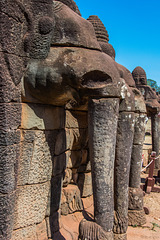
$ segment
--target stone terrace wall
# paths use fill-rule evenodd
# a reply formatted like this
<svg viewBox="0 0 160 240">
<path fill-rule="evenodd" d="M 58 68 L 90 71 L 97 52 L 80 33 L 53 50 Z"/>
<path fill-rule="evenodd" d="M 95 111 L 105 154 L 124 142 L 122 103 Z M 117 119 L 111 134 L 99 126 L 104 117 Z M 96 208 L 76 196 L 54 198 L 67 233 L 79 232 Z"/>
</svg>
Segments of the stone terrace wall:
<svg viewBox="0 0 160 240">
<path fill-rule="evenodd" d="M 16 200 L 14 228 L 12 240 L 33 239 L 41 239 L 42 235 L 46 239 L 53 236 L 50 234 L 58 231 L 59 206 L 62 191 L 61 212 L 63 216 L 73 212 L 82 210 L 83 208 L 80 196 L 80 192 L 75 182 L 77 183 L 81 191 L 81 196 L 86 197 L 92 195 L 91 172 L 88 156 L 88 145 L 87 112 L 70 111 L 60 107 L 56 107 L 49 105 L 30 103 L 22 103 L 22 119 L 20 128 L 21 134 L 20 160 L 18 168 L 18 185 L 16 195 Z M 63 190 L 60 189 L 63 184 Z"/>
</svg>

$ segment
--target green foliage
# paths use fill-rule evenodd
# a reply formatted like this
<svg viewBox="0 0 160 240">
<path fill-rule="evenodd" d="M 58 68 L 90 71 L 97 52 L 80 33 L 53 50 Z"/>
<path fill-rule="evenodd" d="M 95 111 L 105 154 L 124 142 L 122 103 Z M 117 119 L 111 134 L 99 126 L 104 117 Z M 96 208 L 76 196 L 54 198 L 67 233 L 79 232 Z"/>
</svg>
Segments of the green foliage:
<svg viewBox="0 0 160 240">
<path fill-rule="evenodd" d="M 138 225 L 136 224 L 131 226 L 134 228 L 138 227 Z"/>
<path fill-rule="evenodd" d="M 155 88 L 157 93 L 158 91 L 160 94 L 160 86 L 158 86 L 156 81 L 151 79 L 147 79 L 147 84 L 153 88 Z"/>
<path fill-rule="evenodd" d="M 139 226 L 136 224 L 131 226 L 134 228 L 139 227 L 139 228 L 152 230 L 156 232 L 156 228 L 160 228 L 160 225 L 156 223 L 152 222 L 149 222 L 153 225 L 151 226 Z"/>
<path fill-rule="evenodd" d="M 152 224 L 152 229 L 150 230 L 156 231 L 155 228 L 155 227 L 160 228 L 160 226 L 157 224 L 153 222 L 151 222 Z"/>
</svg>

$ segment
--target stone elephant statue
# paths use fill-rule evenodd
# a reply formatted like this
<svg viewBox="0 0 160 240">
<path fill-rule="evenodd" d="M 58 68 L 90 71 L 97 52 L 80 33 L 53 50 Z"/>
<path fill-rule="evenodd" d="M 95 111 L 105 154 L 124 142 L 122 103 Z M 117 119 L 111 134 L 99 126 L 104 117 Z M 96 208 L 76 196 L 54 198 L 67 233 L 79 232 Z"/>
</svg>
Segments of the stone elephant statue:
<svg viewBox="0 0 160 240">
<path fill-rule="evenodd" d="M 115 200 L 114 207 L 115 213 L 113 230 L 115 239 L 119 238 L 124 239 L 126 238 L 126 233 L 128 225 L 135 225 L 133 224 L 142 225 L 146 222 L 143 207 L 143 193 L 140 187 L 140 181 L 141 163 L 143 142 L 144 140 L 145 128 L 146 110 L 145 103 L 143 97 L 141 93 L 136 87 L 134 80 L 130 71 L 123 66 L 115 62 L 115 64 L 119 72 L 121 79 L 123 79 L 124 83 L 122 94 L 122 97 L 120 101 L 116 143 L 115 161 L 114 188 Z M 97 16 L 93 15 L 88 18 L 88 19 L 93 25 L 97 39 L 101 47 L 103 52 L 110 56 L 111 58 L 115 60 L 115 51 L 111 44 L 109 44 L 109 36 L 102 22 Z M 134 201 L 135 197 L 139 200 Z M 127 195 L 129 190 L 129 196 Z"/>
<path fill-rule="evenodd" d="M 159 102 L 158 101 L 158 97 L 155 91 L 151 87 L 147 85 L 147 79 L 145 71 L 141 67 L 137 67 L 133 70 L 132 74 L 135 81 L 136 86 L 142 94 L 143 95 L 146 106 L 147 112 L 147 116 L 150 117 L 151 117 L 152 129 L 152 150 L 156 152 L 157 159 L 156 159 L 155 164 L 155 168 L 157 171 L 160 167 L 159 158 L 158 159 L 159 153 L 159 119 L 158 115 L 160 108 Z"/>
<path fill-rule="evenodd" d="M 102 52 L 95 35 L 93 27 L 89 21 L 85 20 L 67 6 L 55 0 L 54 5 L 54 12 L 55 26 L 49 54 L 44 60 L 31 60 L 28 65 L 27 71 L 24 77 L 23 84 L 23 102 L 41 103 L 64 107 L 69 110 L 84 111 L 88 111 L 89 119 L 89 151 L 92 169 L 93 188 L 95 215 L 95 221 L 106 231 L 109 236 L 112 235 L 114 211 L 113 200 L 113 192 L 114 158 L 115 152 L 117 125 L 119 110 L 119 103 L 121 96 L 121 89 L 124 84 L 120 77 L 118 70 L 113 59 L 109 56 Z M 64 168 L 60 171 L 54 171 L 53 181 L 58 178 L 59 173 L 63 177 L 64 172 Z M 54 212 L 58 212 L 59 208 L 59 202 L 55 202 Z M 57 181 L 59 182 L 58 186 L 62 186 L 62 177 L 59 176 L 59 180 L 55 181 L 57 186 Z M 60 199 L 61 191 L 56 190 L 59 194 L 58 200 Z"/>
<path fill-rule="evenodd" d="M 6 153 L 2 162 L 3 170 L 1 202 L 3 206 L 1 215 L 4 220 L 0 219 L 2 239 L 11 239 L 12 229 L 14 229 L 12 239 L 23 239 L 38 234 L 39 228 L 45 228 L 44 232 L 50 236 L 59 229 L 58 217 L 59 213 L 62 184 L 68 160 L 67 156 L 69 148 L 73 148 L 74 141 L 69 141 L 67 137 L 66 122 L 66 112 L 75 113 L 88 113 L 88 129 L 89 151 L 91 166 L 94 203 L 94 222 L 83 221 L 80 225 L 80 238 L 99 239 L 126 239 L 126 231 L 128 224 L 128 188 L 130 165 L 134 168 L 136 164 L 135 160 L 134 145 L 139 145 L 138 152 L 140 157 L 144 127 L 142 123 L 142 134 L 137 130 L 136 125 L 140 124 L 139 118 L 144 119 L 145 107 L 140 108 L 143 101 L 140 93 L 136 89 L 131 75 L 128 70 L 114 61 L 114 49 L 104 41 L 99 42 L 94 29 L 92 23 L 82 18 L 74 1 L 52 1 L 48 0 L 38 1 L 30 0 L 23 4 L 15 0 L 11 2 L 6 0 L 1 3 L 5 17 L 4 25 L 9 32 L 3 31 L 1 43 L 3 56 L 3 66 L 8 67 L 7 71 L 9 77 L 3 73 L 2 77 L 4 84 L 2 91 L 2 106 L 9 107 L 7 111 L 2 110 L 4 117 L 1 122 L 6 123 L 12 118 L 13 124 L 5 126 L 5 139 L 8 139 L 6 134 L 13 133 L 13 141 L 9 145 L 9 151 L 5 144 Z M 136 188 L 139 188 L 139 176 L 137 173 L 137 184 Z M 12 155 L 12 164 L 7 160 Z M 140 137 L 139 143 L 136 137 L 137 132 Z M 94 231 L 85 231 L 94 227 Z M 8 17 L 11 13 L 12 23 Z M 47 230 L 44 226 L 47 221 Z"/>
</svg>

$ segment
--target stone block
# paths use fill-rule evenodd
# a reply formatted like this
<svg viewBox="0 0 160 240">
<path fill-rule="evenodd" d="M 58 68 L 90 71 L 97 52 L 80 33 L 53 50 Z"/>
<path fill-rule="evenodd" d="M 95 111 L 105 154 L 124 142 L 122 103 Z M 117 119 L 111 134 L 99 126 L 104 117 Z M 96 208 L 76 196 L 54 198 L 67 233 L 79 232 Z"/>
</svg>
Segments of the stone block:
<svg viewBox="0 0 160 240">
<path fill-rule="evenodd" d="M 14 145 L 8 146 L 1 146 L 0 149 L 0 193 L 1 193 L 5 194 L 15 190 L 16 185 L 17 171 L 17 164 L 19 156 L 19 145 L 17 144 Z"/>
<path fill-rule="evenodd" d="M 144 209 L 142 210 L 128 210 L 128 225 L 131 226 L 138 225 L 136 226 L 141 226 L 145 224 L 146 223 L 146 219 Z"/>
<path fill-rule="evenodd" d="M 0 107 L 0 130 L 18 130 L 16 129 L 20 126 L 21 120 L 21 104 L 13 103 L 6 103 L 2 104 L 1 102 Z"/>
<path fill-rule="evenodd" d="M 15 218 L 14 229 L 16 229 L 21 228 L 40 223 L 44 220 L 47 206 L 48 194 L 49 194 L 50 182 L 45 182 L 47 183 L 40 184 L 21 186 L 23 187 L 17 187 L 16 198 L 15 214 Z"/>
<path fill-rule="evenodd" d="M 20 130 L 10 131 L 8 131 L 0 130 L 0 146 L 5 146 L 12 145 L 20 143 Z"/>
<path fill-rule="evenodd" d="M 13 192 L 9 194 L 1 194 L 0 192 L 0 239 L 5 240 L 9 239 L 11 238 L 11 234 L 13 225 L 13 218 L 14 210 L 15 196 L 15 192 Z"/>
<path fill-rule="evenodd" d="M 34 225 L 20 229 L 16 230 L 13 231 L 11 240 L 23 240 L 21 239 L 28 240 L 48 240 L 46 224 L 45 219 L 42 223 L 35 225 Z"/>
<path fill-rule="evenodd" d="M 30 240 L 37 240 L 36 229 L 36 225 L 31 226 L 20 229 L 16 230 L 13 231 L 11 240 L 23 240 L 21 239 Z"/>
<path fill-rule="evenodd" d="M 88 126 L 88 116 L 87 112 L 77 111 L 70 111 L 66 110 L 66 118 L 65 127 L 68 128 L 87 128 Z"/>
<path fill-rule="evenodd" d="M 54 151 L 56 138 L 58 132 L 56 130 L 50 131 L 30 130 L 32 131 L 23 131 L 22 134 L 21 153 L 21 157 L 19 162 L 19 166 L 18 185 L 41 183 L 45 182 L 51 179 L 52 171 L 52 167 L 54 155 Z"/>
<path fill-rule="evenodd" d="M 32 129 L 47 130 L 51 130 L 64 128 L 65 122 L 64 124 L 65 115 L 65 111 L 63 108 L 40 104 L 35 104 L 27 103 L 29 104 L 23 103 L 22 106 L 22 117 L 21 128 L 24 129 Z"/>
<path fill-rule="evenodd" d="M 37 240 L 48 240 L 47 229 L 46 222 L 44 219 L 43 222 L 39 224 L 36 225 L 36 230 Z"/>
<path fill-rule="evenodd" d="M 128 209 L 131 210 L 142 210 L 143 208 L 143 192 L 141 188 L 129 188 L 129 204 Z"/>
<path fill-rule="evenodd" d="M 83 210 L 83 206 L 82 201 L 80 196 L 80 192 L 77 186 L 78 185 L 74 185 L 70 184 L 65 188 L 64 187 L 62 191 L 61 204 L 61 211 L 62 215 L 67 215 L 73 213 L 77 211 L 81 211 Z"/>
<path fill-rule="evenodd" d="M 92 179 L 91 172 L 87 173 L 79 173 L 78 177 L 78 181 L 77 183 L 81 193 L 81 197 L 88 197 L 92 195 L 93 194 L 92 185 Z"/>
</svg>

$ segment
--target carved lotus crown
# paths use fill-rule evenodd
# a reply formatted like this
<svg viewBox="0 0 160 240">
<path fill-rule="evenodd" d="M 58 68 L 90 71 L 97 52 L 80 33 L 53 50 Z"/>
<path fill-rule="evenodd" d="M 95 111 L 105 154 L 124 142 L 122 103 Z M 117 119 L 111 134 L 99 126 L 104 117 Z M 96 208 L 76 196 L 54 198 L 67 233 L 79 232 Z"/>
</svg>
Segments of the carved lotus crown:
<svg viewBox="0 0 160 240">
<path fill-rule="evenodd" d="M 98 41 L 108 43 L 109 39 L 109 36 L 107 31 L 103 23 L 102 22 L 99 18 L 99 17 L 95 15 L 91 15 L 87 20 L 91 22 L 94 28 L 96 36 Z"/>
<path fill-rule="evenodd" d="M 97 39 L 97 40 L 99 43 L 101 47 L 102 51 L 114 59 L 115 59 L 115 51 L 113 47 L 109 42 L 108 44 L 109 38 L 109 36 L 107 31 L 104 25 L 101 20 L 100 20 L 98 16 L 94 15 L 93 15 L 91 16 L 87 19 L 87 20 L 92 23 L 92 24 L 94 28 Z"/>
</svg>

